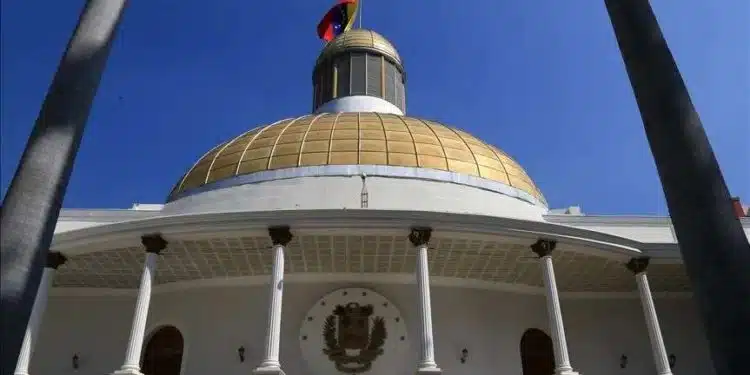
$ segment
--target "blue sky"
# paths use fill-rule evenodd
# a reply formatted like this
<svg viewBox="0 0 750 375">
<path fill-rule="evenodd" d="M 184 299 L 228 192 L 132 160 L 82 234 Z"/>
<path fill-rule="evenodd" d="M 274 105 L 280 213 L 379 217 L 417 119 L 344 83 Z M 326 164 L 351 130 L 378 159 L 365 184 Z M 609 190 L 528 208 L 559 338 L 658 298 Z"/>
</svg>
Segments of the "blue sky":
<svg viewBox="0 0 750 375">
<path fill-rule="evenodd" d="M 473 1 L 470 6 L 455 0 L 408 1 L 398 0 L 364 0 L 363 25 L 388 37 L 400 50 L 408 70 L 407 113 L 460 127 L 512 154 L 527 169 L 554 208 L 580 204 L 588 214 L 667 214 L 666 206 L 644 132 L 602 1 Z M 332 0 L 260 1 L 234 0 L 151 0 L 131 1 L 95 102 L 64 205 L 69 208 L 128 208 L 133 203 L 162 203 L 174 183 L 204 152 L 216 144 L 257 125 L 310 112 L 312 66 L 321 46 L 314 33 L 317 22 L 331 4 Z M 750 201 L 750 1 L 654 0 L 653 5 L 708 133 L 732 194 Z M 1 0 L 2 41 L 0 116 L 0 185 L 5 193 L 56 67 L 84 1 Z"/>
</svg>

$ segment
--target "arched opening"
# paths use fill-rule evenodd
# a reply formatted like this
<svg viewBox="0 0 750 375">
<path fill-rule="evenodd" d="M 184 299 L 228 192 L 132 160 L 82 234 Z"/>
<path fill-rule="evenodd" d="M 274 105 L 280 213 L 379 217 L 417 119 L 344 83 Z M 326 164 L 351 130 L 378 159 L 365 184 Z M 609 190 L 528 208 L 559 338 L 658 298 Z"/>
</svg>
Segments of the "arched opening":
<svg viewBox="0 0 750 375">
<path fill-rule="evenodd" d="M 165 326 L 160 328 L 155 332 L 150 337 L 144 351 L 141 367 L 141 372 L 146 375 L 180 375 L 181 370 L 184 342 L 183 337 L 179 330 L 173 326 Z"/>
<path fill-rule="evenodd" d="M 551 338 L 541 330 L 532 328 L 525 331 L 520 342 L 520 350 L 522 365 L 523 375 L 554 375 L 555 364 L 553 346 Z"/>
</svg>

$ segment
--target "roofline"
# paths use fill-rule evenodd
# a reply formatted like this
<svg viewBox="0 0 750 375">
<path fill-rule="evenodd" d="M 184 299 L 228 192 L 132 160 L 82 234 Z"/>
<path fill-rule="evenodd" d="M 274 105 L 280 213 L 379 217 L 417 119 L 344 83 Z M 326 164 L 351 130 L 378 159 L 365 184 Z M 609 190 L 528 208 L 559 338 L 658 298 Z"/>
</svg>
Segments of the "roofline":
<svg viewBox="0 0 750 375">
<path fill-rule="evenodd" d="M 412 226 L 431 226 L 436 232 L 469 233 L 481 235 L 506 236 L 528 239 L 530 244 L 540 237 L 557 240 L 566 245 L 585 246 L 606 250 L 623 259 L 640 255 L 642 243 L 614 235 L 553 223 L 476 215 L 419 211 L 356 209 L 335 210 L 297 210 L 246 212 L 221 212 L 153 217 L 74 230 L 56 234 L 52 246 L 56 251 L 62 251 L 69 255 L 86 252 L 81 248 L 95 246 L 102 250 L 101 245 L 114 246 L 118 243 L 136 243 L 143 234 L 158 232 L 163 234 L 168 240 L 170 236 L 198 235 L 226 231 L 236 231 L 265 233 L 268 227 L 274 225 L 290 225 L 292 230 L 315 231 L 337 228 L 358 229 L 371 232 L 375 230 L 403 230 L 405 237 Z"/>
<path fill-rule="evenodd" d="M 671 216 L 643 215 L 591 215 L 587 214 L 583 215 L 559 214 L 551 213 L 544 215 L 545 220 L 556 223 L 574 224 L 578 225 L 593 224 L 633 225 L 658 226 L 672 226 Z M 739 219 L 744 229 L 750 227 L 750 217 L 740 217 Z"/>
<path fill-rule="evenodd" d="M 62 209 L 59 214 L 58 221 L 70 221 L 99 222 L 103 221 L 108 222 L 121 222 L 127 220 L 135 220 L 163 216 L 162 212 L 158 210 L 117 209 Z"/>
</svg>

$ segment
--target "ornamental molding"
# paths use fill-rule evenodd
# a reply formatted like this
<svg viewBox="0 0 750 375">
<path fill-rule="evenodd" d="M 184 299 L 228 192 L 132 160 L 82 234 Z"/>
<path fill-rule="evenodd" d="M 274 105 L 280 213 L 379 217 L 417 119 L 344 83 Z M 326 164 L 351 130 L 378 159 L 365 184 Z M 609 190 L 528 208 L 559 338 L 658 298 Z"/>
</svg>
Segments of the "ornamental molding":
<svg viewBox="0 0 750 375">
<path fill-rule="evenodd" d="M 301 273 L 285 275 L 284 283 L 288 285 L 303 284 L 329 284 L 333 283 L 350 284 L 356 283 L 363 284 L 400 285 L 416 285 L 413 275 L 403 274 L 308 274 Z M 257 287 L 266 287 L 269 279 L 268 275 L 256 276 L 194 280 L 155 285 L 152 290 L 152 295 L 164 295 L 174 293 L 181 293 L 208 288 Z M 544 289 L 540 287 L 459 278 L 441 277 L 430 277 L 430 287 L 443 287 L 473 289 L 527 295 L 544 296 Z M 137 289 L 107 288 L 54 287 L 50 291 L 50 296 L 62 298 L 66 297 L 115 298 L 131 299 L 137 297 Z M 584 299 L 602 300 L 607 299 L 638 299 L 639 295 L 637 291 L 631 292 L 560 292 L 560 298 L 573 300 Z M 692 292 L 653 292 L 653 297 L 657 299 L 679 299 L 692 298 Z"/>
<path fill-rule="evenodd" d="M 298 210 L 247 212 L 223 212 L 164 216 L 84 228 L 56 234 L 52 242 L 52 249 L 72 255 L 126 246 L 137 246 L 140 236 L 147 233 L 159 232 L 166 238 L 206 237 L 224 233 L 241 231 L 247 235 L 253 234 L 266 235 L 268 226 L 289 225 L 294 233 L 324 231 L 334 229 L 344 229 L 360 233 L 376 231 L 407 234 L 412 226 L 427 226 L 432 227 L 437 237 L 448 232 L 483 236 L 510 237 L 531 244 L 541 237 L 557 240 L 560 245 L 573 248 L 586 247 L 609 253 L 615 257 L 626 259 L 641 254 L 642 243 L 614 235 L 553 223 L 476 215 L 414 211 L 352 209 L 348 210 Z"/>
</svg>

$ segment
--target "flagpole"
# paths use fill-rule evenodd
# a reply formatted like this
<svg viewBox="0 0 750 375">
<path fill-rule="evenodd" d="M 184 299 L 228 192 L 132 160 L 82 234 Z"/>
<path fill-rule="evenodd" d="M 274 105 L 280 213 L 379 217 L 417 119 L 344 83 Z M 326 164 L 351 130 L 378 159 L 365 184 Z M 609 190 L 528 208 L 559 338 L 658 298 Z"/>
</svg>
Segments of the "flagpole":
<svg viewBox="0 0 750 375">
<path fill-rule="evenodd" d="M 362 26 L 362 8 L 363 0 L 359 0 L 358 12 L 359 14 L 359 27 L 361 30 Z"/>
</svg>

